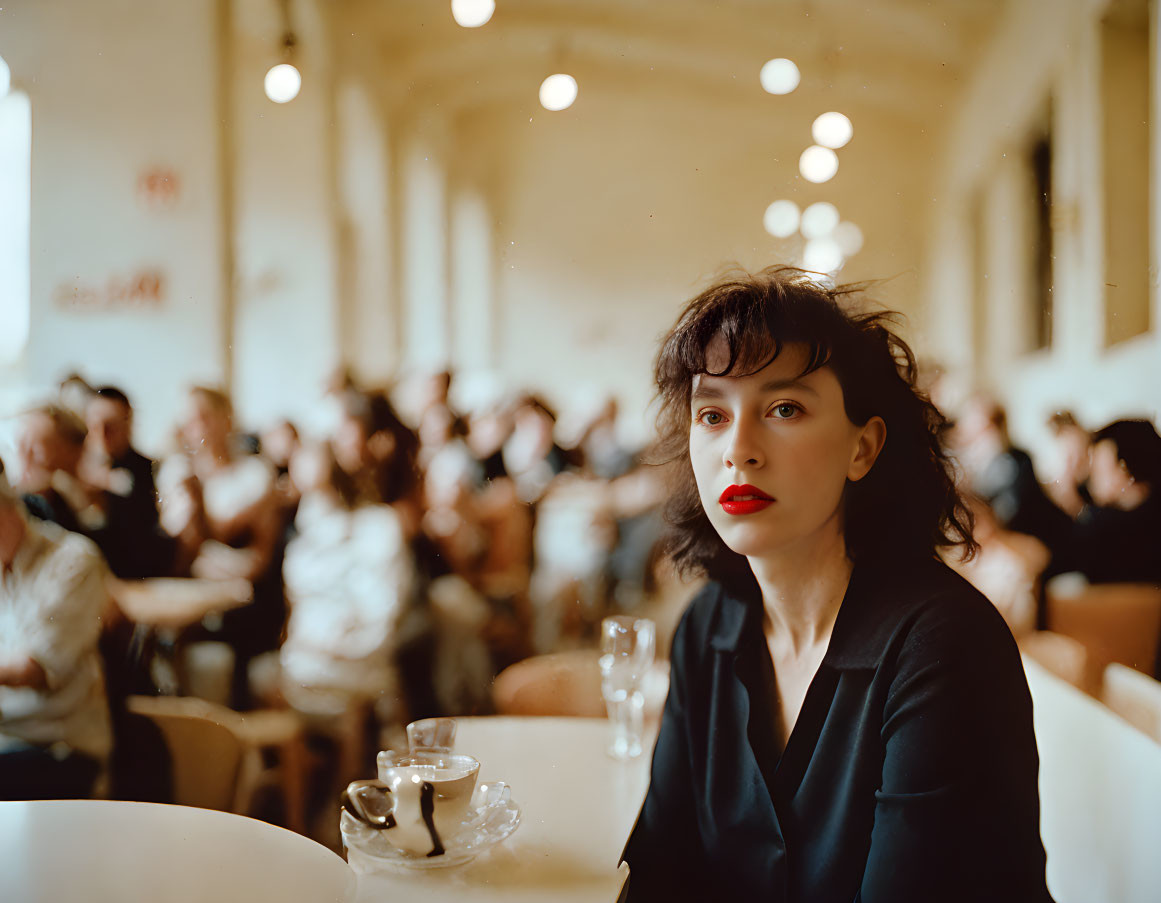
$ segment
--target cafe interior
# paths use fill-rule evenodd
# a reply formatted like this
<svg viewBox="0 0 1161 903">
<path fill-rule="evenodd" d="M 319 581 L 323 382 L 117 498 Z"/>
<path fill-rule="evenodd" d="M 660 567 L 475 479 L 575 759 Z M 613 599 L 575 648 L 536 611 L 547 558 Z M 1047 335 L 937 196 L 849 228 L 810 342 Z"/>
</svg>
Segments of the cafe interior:
<svg viewBox="0 0 1161 903">
<path fill-rule="evenodd" d="M 995 604 L 1018 642 L 1033 700 L 1047 884 L 1057 903 L 1155 903 L 1161 893 L 1161 296 L 1157 276 L 1161 247 L 1161 16 L 1151 0 L 0 0 L 0 546 L 9 509 L 23 524 L 49 523 L 78 570 L 27 586 L 0 585 L 0 899 L 617 900 L 629 867 L 618 861 L 647 789 L 674 630 L 700 582 L 677 574 L 665 553 L 666 470 L 653 457 L 657 344 L 686 302 L 727 269 L 792 264 L 820 285 L 863 283 L 874 302 L 899 312 L 926 390 L 951 424 L 944 437 L 976 517 L 977 558 L 946 560 Z M 365 838 L 350 816 L 375 805 L 364 784 L 430 747 L 471 760 L 473 822 L 440 868 Z M 1087 553 L 1064 567 L 1041 528 L 1045 509 L 1076 524 L 1114 507 L 1132 531 L 1089 535 Z M 61 735 L 39 725 L 60 666 L 76 691 Z M 606 660 L 627 634 L 637 664 L 632 687 L 614 701 Z M 48 688 L 17 666 L 26 633 L 46 644 Z M 35 790 L 2 772 L 29 750 L 40 754 Z"/>
</svg>

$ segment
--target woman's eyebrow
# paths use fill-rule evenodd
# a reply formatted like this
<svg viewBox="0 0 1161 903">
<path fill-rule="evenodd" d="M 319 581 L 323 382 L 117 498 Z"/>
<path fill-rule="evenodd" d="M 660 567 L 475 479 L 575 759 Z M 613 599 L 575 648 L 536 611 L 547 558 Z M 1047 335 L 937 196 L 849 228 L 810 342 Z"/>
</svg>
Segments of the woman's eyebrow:
<svg viewBox="0 0 1161 903">
<path fill-rule="evenodd" d="M 769 393 L 781 391 L 787 389 L 798 389 L 818 398 L 819 392 L 799 378 L 771 380 L 761 385 L 758 390 L 763 393 Z M 723 398 L 725 393 L 711 384 L 707 385 L 699 378 L 695 384 L 690 396 L 691 400 L 716 399 Z"/>
</svg>

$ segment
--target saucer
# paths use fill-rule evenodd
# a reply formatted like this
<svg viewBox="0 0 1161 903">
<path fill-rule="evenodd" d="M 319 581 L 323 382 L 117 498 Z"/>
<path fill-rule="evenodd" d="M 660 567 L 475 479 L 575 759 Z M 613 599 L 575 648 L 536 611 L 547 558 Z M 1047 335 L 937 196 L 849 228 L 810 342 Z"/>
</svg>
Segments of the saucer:
<svg viewBox="0 0 1161 903">
<path fill-rule="evenodd" d="M 511 798 L 510 786 L 502 782 L 488 782 L 478 785 L 472 797 L 469 815 L 455 834 L 443 839 L 445 851 L 443 855 L 431 857 L 399 850 L 389 842 L 383 830 L 373 828 L 357 820 L 344 810 L 341 815 L 340 826 L 349 865 L 357 872 L 370 872 L 384 868 L 429 869 L 443 868 L 464 864 L 509 836 L 520 823 L 520 808 Z"/>
</svg>

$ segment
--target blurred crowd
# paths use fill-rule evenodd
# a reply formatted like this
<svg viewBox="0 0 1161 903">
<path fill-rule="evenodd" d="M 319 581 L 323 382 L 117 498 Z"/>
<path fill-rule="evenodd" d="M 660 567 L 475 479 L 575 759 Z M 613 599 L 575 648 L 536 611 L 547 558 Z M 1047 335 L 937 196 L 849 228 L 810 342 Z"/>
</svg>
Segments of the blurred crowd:
<svg viewBox="0 0 1161 903">
<path fill-rule="evenodd" d="M 176 424 L 170 453 L 155 462 L 134 449 L 132 403 L 123 391 L 72 376 L 62 384 L 59 399 L 21 415 L 6 505 L 25 526 L 92 552 L 87 559 L 92 573 L 109 571 L 107 598 L 86 602 L 88 618 L 100 617 L 99 649 L 116 733 L 119 702 L 131 694 L 179 694 L 214 685 L 224 687 L 220 701 L 236 709 L 284 707 L 316 721 L 356 709 L 367 713 L 370 732 L 425 716 L 490 712 L 492 678 L 505 667 L 531 655 L 586 645 L 605 613 L 639 609 L 651 592 L 658 569 L 660 474 L 618 439 L 616 403 L 609 401 L 563 427 L 549 403 L 532 394 L 517 394 L 461 411 L 453 407 L 453 375 L 444 371 L 410 388 L 406 423 L 389 391 L 361 386 L 342 373 L 327 387 L 309 432 L 285 420 L 256 433 L 239 428 L 228 395 L 209 386 L 192 387 Z M 144 578 L 171 578 L 156 585 L 163 596 L 183 582 L 201 587 L 248 585 L 248 601 L 179 626 L 136 623 L 117 599 Z M 115 740 L 107 725 L 99 742 L 76 744 L 66 730 L 58 747 L 103 762 Z M 13 731 L 7 697 L 18 691 L 0 684 L 0 742 Z M 11 740 L 42 751 L 44 737 L 33 730 Z M 228 672 L 217 684 L 198 673 L 209 667 Z M 83 633 L 88 648 L 98 641 L 95 628 Z M 21 646 L 20 632 L 12 631 L 10 646 Z"/>
<path fill-rule="evenodd" d="M 979 587 L 1002 611 L 1017 637 L 1045 626 L 1045 587 L 1052 581 L 1070 581 L 1073 586 L 1089 584 L 1161 584 L 1161 438 L 1151 420 L 1126 418 L 1093 428 L 1065 409 L 1052 414 L 1045 425 L 1052 441 L 1038 469 L 1029 453 L 1012 443 L 1003 406 L 982 393 L 970 397 L 960 406 L 949 439 L 961 467 L 967 495 L 976 520 L 975 536 L 982 549 L 973 561 L 949 561 Z"/>
<path fill-rule="evenodd" d="M 0 798 L 87 794 L 108 766 L 129 695 L 210 695 L 238 710 L 281 708 L 316 726 L 357 711 L 369 739 L 418 717 L 491 712 L 493 678 L 505 667 L 534 655 L 594 645 L 593 633 L 606 613 L 646 610 L 669 571 L 659 553 L 665 473 L 619 439 L 616 404 L 610 400 L 563 425 L 547 401 L 526 392 L 457 410 L 452 374 L 443 371 L 401 392 L 369 388 L 340 373 L 326 389 L 309 431 L 285 420 L 251 433 L 236 423 L 230 397 L 212 387 L 191 388 L 176 423 L 170 452 L 155 462 L 133 448 L 133 406 L 124 391 L 71 377 L 61 385 L 59 399 L 20 416 L 15 454 L 0 485 Z M 1066 411 L 1052 416 L 1053 453 L 1037 467 L 1009 437 L 1004 409 L 979 394 L 956 405 L 948 440 L 963 472 L 981 548 L 975 559 L 949 561 L 996 603 L 1018 637 L 1042 625 L 1045 582 L 1068 572 L 1092 583 L 1161 581 L 1161 437 L 1147 420 L 1121 420 L 1094 429 Z M 245 586 L 240 602 L 177 616 L 182 587 L 233 587 Z M 127 601 L 134 587 L 155 586 L 154 617 L 142 618 Z"/>
</svg>

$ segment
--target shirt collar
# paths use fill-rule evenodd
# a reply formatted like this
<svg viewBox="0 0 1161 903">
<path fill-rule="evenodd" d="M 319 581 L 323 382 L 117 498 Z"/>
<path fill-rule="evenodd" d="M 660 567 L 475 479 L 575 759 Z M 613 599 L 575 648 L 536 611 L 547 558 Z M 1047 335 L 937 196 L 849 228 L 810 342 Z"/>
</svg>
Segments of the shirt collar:
<svg viewBox="0 0 1161 903">
<path fill-rule="evenodd" d="M 823 664 L 839 670 L 872 669 L 878 665 L 892 632 L 892 626 L 878 602 L 884 594 L 884 569 L 856 563 L 837 617 Z M 717 618 L 710 637 L 710 645 L 715 651 L 738 653 L 743 635 L 752 630 L 761 630 L 761 600 L 719 588 L 720 598 Z"/>
</svg>

